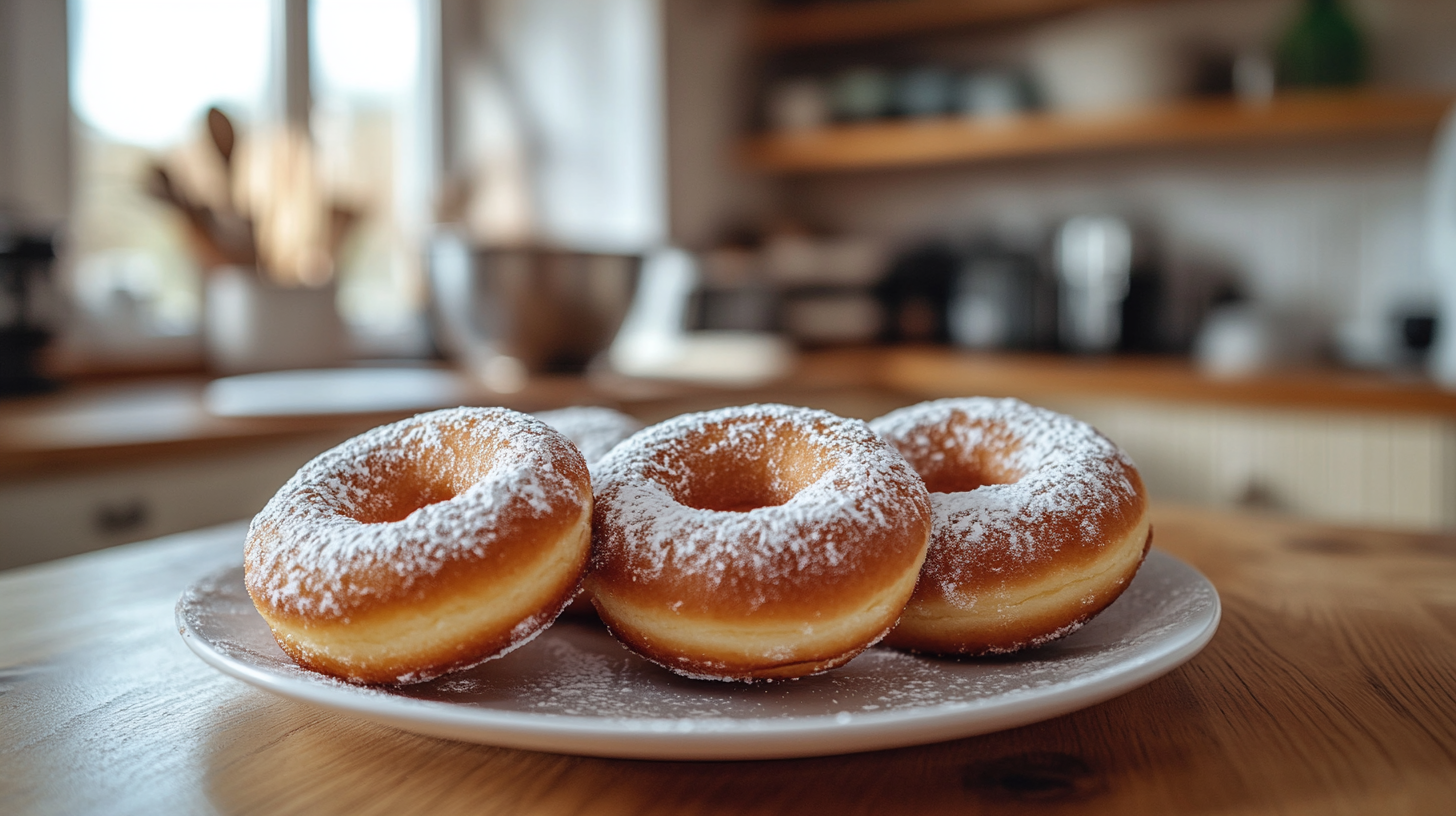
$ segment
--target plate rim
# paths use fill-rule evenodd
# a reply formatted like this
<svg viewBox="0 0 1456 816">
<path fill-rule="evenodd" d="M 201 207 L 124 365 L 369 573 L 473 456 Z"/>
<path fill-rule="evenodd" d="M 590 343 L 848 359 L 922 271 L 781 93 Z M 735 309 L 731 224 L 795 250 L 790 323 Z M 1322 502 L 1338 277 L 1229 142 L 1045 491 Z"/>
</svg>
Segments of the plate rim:
<svg viewBox="0 0 1456 816">
<path fill-rule="evenodd" d="M 511 711 L 409 698 L 352 686 L 336 681 L 320 682 L 281 675 L 228 655 L 193 627 L 184 610 L 202 586 L 240 568 L 240 563 L 213 570 L 191 582 L 174 607 L 177 629 L 190 650 L 215 670 L 272 694 L 419 734 L 510 748 L 623 759 L 691 760 L 745 760 L 827 756 L 912 746 L 983 734 L 1047 720 L 1109 700 L 1155 680 L 1193 658 L 1212 640 L 1222 619 L 1222 600 L 1213 584 L 1192 565 L 1156 547 L 1148 557 L 1168 560 L 1208 594 L 1210 602 L 1201 627 L 1195 623 L 1151 644 L 1147 653 L 1074 679 L 1027 691 L 998 694 L 973 702 L 940 703 L 916 708 L 787 717 L 735 718 L 634 718 Z"/>
</svg>

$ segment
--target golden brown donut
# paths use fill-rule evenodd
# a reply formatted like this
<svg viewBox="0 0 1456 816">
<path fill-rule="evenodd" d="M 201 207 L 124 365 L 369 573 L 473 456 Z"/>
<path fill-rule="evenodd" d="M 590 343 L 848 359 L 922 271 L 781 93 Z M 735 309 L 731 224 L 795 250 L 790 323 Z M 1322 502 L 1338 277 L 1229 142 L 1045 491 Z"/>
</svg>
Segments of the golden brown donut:
<svg viewBox="0 0 1456 816">
<path fill-rule="evenodd" d="M 1045 643 L 1075 630 L 1115 600 L 1132 579 L 1150 546 L 1152 535 L 1143 483 L 1130 458 L 1084 422 L 1012 399 L 966 398 L 932 401 L 893 412 L 870 423 L 920 473 L 932 495 L 933 531 L 929 554 L 916 592 L 886 644 L 910 650 L 946 654 L 1004 653 Z"/>
<path fill-rule="evenodd" d="M 593 562 L 585 583 L 604 622 L 630 649 L 678 673 L 695 678 L 744 681 L 797 677 L 840 666 L 880 639 L 892 627 L 914 587 L 928 544 L 930 509 L 924 486 L 907 464 L 864 423 L 820 411 L 777 405 L 756 405 L 681 416 L 642 431 L 614 449 L 597 468 Z"/>
<path fill-rule="evenodd" d="M 250 525 L 245 552 L 246 588 L 282 648 L 301 665 L 355 683 L 414 683 L 498 657 L 526 643 L 554 620 L 573 595 L 589 556 L 592 500 L 588 470 L 579 452 L 560 434 L 533 417 L 504 409 L 462 408 L 429 413 L 369 431 L 313 459 L 285 484 Z"/>
</svg>

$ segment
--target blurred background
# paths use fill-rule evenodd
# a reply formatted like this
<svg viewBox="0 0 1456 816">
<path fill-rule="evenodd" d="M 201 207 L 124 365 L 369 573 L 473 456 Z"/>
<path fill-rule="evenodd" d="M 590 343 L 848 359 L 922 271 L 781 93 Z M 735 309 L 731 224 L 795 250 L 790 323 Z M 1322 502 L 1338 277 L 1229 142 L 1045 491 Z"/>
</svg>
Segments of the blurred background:
<svg viewBox="0 0 1456 816">
<path fill-rule="evenodd" d="M 69 0 L 0 0 L 0 569 L 251 515 L 306 458 L 369 426 L 427 408 L 473 402 L 536 410 L 578 403 L 614 405 L 647 421 L 715 405 L 778 399 L 867 418 L 925 398 L 974 394 L 1016 396 L 1086 418 L 1132 452 L 1156 498 L 1407 529 L 1456 529 L 1456 252 L 1456 3 L 1449 0 Z"/>
</svg>

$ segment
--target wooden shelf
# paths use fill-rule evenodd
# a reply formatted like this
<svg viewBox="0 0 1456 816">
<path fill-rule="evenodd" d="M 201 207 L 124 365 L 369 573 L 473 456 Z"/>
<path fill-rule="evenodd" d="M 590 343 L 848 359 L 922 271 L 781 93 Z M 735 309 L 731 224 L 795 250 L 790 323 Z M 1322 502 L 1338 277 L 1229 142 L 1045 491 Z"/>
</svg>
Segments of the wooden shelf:
<svg viewBox="0 0 1456 816">
<path fill-rule="evenodd" d="M 881 39 L 943 31 L 947 29 L 1015 22 L 1086 8 L 1144 2 L 1151 0 L 862 0 L 858 2 L 822 2 L 796 8 L 772 8 L 761 11 L 754 19 L 753 36 L 756 45 L 763 49 L 779 50 Z"/>
<path fill-rule="evenodd" d="M 1450 95 L 1363 91 L 1280 95 L 1268 106 L 1254 107 L 1231 100 L 1200 100 L 1106 116 L 1033 114 L 997 123 L 980 123 L 961 117 L 839 126 L 810 132 L 752 137 L 743 144 L 742 157 L 751 168 L 774 173 L 805 173 L 907 167 L 1115 150 L 1422 132 L 1433 131 L 1452 104 Z"/>
</svg>

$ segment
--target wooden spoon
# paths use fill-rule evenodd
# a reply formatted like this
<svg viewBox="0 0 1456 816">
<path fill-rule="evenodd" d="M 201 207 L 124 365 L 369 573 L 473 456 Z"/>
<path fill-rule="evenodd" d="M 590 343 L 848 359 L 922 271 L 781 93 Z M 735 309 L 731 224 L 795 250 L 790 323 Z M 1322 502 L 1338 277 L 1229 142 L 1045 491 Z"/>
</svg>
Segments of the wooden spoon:
<svg viewBox="0 0 1456 816">
<path fill-rule="evenodd" d="M 233 153 L 236 143 L 236 134 L 235 129 L 229 117 L 218 108 L 212 106 L 207 113 L 207 126 L 213 142 L 224 162 L 230 168 Z"/>
</svg>

